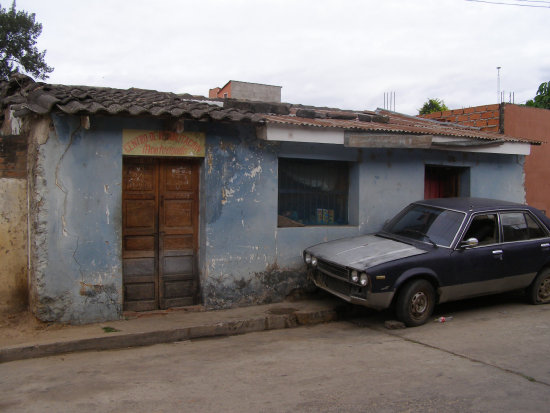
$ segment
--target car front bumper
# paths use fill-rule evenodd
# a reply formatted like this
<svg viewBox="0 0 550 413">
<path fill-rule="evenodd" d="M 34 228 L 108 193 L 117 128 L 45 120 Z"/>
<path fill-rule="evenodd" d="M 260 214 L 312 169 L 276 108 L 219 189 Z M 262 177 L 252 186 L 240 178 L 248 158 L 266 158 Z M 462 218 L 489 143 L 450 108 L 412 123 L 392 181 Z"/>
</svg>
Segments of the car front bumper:
<svg viewBox="0 0 550 413">
<path fill-rule="evenodd" d="M 378 310 L 389 308 L 393 300 L 394 292 L 373 293 L 365 288 L 360 287 L 340 278 L 316 269 L 308 269 L 308 278 L 318 287 L 350 303 Z"/>
</svg>

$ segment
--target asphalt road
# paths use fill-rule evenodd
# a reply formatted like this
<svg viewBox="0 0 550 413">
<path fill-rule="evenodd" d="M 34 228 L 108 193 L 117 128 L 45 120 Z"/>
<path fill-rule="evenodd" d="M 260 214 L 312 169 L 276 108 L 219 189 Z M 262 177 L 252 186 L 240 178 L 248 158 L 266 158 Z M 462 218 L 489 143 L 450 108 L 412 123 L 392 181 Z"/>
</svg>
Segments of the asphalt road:
<svg viewBox="0 0 550 413">
<path fill-rule="evenodd" d="M 452 321 L 445 323 L 432 322 L 420 328 L 389 330 L 383 326 L 388 314 L 365 313 L 352 320 L 301 328 L 255 333 L 218 339 L 201 340 L 114 351 L 90 352 L 0 364 L 0 412 L 15 412 L 283 412 L 547 412 L 550 402 L 550 306 L 531 306 L 512 295 L 439 307 L 436 316 L 453 315 Z"/>
</svg>

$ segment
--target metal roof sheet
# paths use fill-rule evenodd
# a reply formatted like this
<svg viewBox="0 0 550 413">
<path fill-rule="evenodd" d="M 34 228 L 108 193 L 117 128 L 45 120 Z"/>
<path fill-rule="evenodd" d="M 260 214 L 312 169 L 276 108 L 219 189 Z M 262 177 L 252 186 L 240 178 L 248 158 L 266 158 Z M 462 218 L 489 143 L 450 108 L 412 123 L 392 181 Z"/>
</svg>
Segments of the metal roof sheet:
<svg viewBox="0 0 550 413">
<path fill-rule="evenodd" d="M 491 141 L 500 141 L 537 144 L 541 141 L 513 137 L 497 133 L 482 131 L 477 128 L 429 120 L 379 109 L 374 114 L 387 118 L 383 122 L 377 121 L 375 116 L 371 121 L 361 121 L 357 119 L 311 118 L 306 118 L 293 115 L 263 115 L 266 123 L 325 128 L 333 128 L 358 131 L 370 132 L 422 135 L 443 136 L 450 137 L 476 139 Z M 366 113 L 374 113 L 365 111 L 357 114 Z"/>
</svg>

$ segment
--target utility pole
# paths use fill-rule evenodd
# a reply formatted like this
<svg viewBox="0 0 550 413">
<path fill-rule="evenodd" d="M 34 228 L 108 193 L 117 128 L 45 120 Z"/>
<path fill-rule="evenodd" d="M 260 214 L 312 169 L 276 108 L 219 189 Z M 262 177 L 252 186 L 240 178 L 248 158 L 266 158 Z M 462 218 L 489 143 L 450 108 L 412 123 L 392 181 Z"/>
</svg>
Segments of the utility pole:
<svg viewBox="0 0 550 413">
<path fill-rule="evenodd" d="M 500 83 L 500 71 L 501 67 L 499 65 L 497 68 L 497 103 L 501 104 L 501 100 Z"/>
</svg>

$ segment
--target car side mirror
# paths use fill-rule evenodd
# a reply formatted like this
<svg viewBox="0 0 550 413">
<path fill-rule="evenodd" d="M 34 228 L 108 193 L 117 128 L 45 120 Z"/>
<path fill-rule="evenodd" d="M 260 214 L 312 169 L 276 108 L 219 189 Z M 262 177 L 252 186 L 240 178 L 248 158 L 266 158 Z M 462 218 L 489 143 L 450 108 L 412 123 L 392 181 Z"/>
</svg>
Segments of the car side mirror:
<svg viewBox="0 0 550 413">
<path fill-rule="evenodd" d="M 473 237 L 470 238 L 461 242 L 460 245 L 461 248 L 471 248 L 475 247 L 479 245 L 479 242 L 477 238 Z"/>
</svg>

